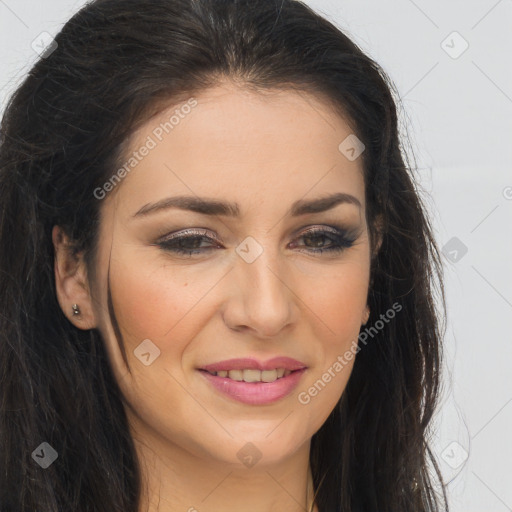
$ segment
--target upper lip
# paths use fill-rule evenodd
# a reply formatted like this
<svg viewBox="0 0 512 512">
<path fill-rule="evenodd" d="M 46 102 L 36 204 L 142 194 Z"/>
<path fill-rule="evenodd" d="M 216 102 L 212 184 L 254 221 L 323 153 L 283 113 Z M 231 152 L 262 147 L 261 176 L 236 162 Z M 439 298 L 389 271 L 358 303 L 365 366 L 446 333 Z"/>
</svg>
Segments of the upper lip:
<svg viewBox="0 0 512 512">
<path fill-rule="evenodd" d="M 291 371 L 303 369 L 307 367 L 304 363 L 289 357 L 279 356 L 263 362 L 253 358 L 239 358 L 226 360 L 206 365 L 200 368 L 200 369 L 212 372 L 249 369 L 257 369 L 262 371 L 283 368 Z"/>
</svg>

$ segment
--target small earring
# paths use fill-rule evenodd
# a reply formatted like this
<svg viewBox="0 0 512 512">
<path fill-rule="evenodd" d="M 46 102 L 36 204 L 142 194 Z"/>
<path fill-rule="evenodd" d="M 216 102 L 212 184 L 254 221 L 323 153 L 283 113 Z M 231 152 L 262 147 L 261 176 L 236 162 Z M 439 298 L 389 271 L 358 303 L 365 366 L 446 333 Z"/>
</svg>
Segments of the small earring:
<svg viewBox="0 0 512 512">
<path fill-rule="evenodd" d="M 73 304 L 72 306 L 73 314 L 76 315 L 80 315 L 81 312 L 79 306 L 77 304 Z"/>
</svg>

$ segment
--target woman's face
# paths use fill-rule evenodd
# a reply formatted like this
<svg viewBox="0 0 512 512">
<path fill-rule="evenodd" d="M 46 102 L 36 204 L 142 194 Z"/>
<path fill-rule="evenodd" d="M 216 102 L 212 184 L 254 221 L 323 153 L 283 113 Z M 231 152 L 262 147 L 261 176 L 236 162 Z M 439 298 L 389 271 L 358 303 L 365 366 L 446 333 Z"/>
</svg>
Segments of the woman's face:
<svg viewBox="0 0 512 512">
<path fill-rule="evenodd" d="M 260 457 L 259 465 L 282 460 L 306 444 L 330 414 L 346 386 L 354 361 L 344 356 L 357 339 L 361 324 L 365 321 L 370 265 L 370 250 L 365 211 L 365 195 L 361 158 L 347 158 L 338 146 L 352 133 L 350 127 L 317 97 L 291 92 L 258 94 L 223 83 L 152 118 L 134 134 L 126 160 L 133 158 L 119 177 L 124 178 L 103 198 L 100 240 L 95 280 L 92 284 L 94 318 L 106 344 L 111 364 L 125 399 L 130 422 L 140 438 L 152 438 L 205 460 L 242 464 L 246 455 Z M 127 367 L 120 349 L 121 337 L 126 351 Z M 338 201 L 318 202 L 338 194 Z M 268 363 L 273 358 L 291 358 Z"/>
</svg>

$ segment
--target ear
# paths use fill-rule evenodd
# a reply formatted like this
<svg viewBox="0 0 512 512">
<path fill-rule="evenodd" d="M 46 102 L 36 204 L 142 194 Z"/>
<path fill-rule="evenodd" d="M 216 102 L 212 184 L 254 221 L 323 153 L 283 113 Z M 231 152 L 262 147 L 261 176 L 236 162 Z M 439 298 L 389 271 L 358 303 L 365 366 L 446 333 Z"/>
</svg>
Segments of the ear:
<svg viewBox="0 0 512 512">
<path fill-rule="evenodd" d="M 361 319 L 361 325 L 366 325 L 367 321 L 368 322 L 370 314 L 370 310 L 368 305 L 367 304 L 365 308 L 363 311 Z"/>
<path fill-rule="evenodd" d="M 384 223 L 382 215 L 378 215 L 374 222 L 374 227 L 375 239 L 373 244 L 374 246 L 372 249 L 371 257 L 372 261 L 377 255 L 381 247 L 383 241 L 384 233 Z"/>
<path fill-rule="evenodd" d="M 88 282 L 86 268 L 82 253 L 76 254 L 73 248 L 73 244 L 60 226 L 54 226 L 52 232 L 52 239 L 55 253 L 54 268 L 57 298 L 60 306 L 65 315 L 75 327 L 85 330 L 95 328 L 97 324 L 92 305 L 92 299 Z M 76 303 L 79 309 L 79 315 L 74 312 L 73 307 Z"/>
</svg>

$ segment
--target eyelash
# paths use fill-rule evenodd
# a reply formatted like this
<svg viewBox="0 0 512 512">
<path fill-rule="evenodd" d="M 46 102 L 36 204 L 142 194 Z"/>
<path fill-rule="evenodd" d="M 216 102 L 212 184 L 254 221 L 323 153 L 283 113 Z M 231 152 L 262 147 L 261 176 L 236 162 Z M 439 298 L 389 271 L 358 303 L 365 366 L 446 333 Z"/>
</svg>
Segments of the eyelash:
<svg viewBox="0 0 512 512">
<path fill-rule="evenodd" d="M 331 227 L 332 231 L 324 229 L 311 229 L 301 234 L 298 239 L 311 236 L 316 237 L 326 237 L 332 242 L 330 246 L 326 248 L 318 248 L 298 252 L 308 252 L 314 254 L 328 253 L 333 254 L 337 254 L 348 248 L 352 247 L 357 237 L 349 235 L 345 230 L 339 228 Z M 206 250 L 213 250 L 215 247 L 207 247 L 192 249 L 187 249 L 171 244 L 192 240 L 206 239 L 217 243 L 217 239 L 210 237 L 207 230 L 189 230 L 181 232 L 182 236 L 178 236 L 174 235 L 158 242 L 154 244 L 165 250 L 181 255 L 191 256 L 194 254 L 199 254 Z"/>
</svg>

